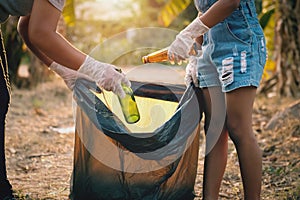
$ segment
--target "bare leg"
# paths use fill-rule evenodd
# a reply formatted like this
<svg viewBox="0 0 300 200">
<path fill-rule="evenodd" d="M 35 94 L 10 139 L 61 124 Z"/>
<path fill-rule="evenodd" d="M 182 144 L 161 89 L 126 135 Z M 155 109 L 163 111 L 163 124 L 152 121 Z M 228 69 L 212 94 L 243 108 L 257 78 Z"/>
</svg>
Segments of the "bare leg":
<svg viewBox="0 0 300 200">
<path fill-rule="evenodd" d="M 253 103 L 255 98 L 256 92 L 256 88 L 252 87 L 245 87 L 233 91 L 226 94 L 227 114 L 227 125 L 230 136 L 234 143 L 237 150 L 244 189 L 244 198 L 251 200 L 260 199 L 261 186 L 262 170 L 262 164 L 261 151 L 259 147 L 252 129 L 252 117 Z"/>
<path fill-rule="evenodd" d="M 216 88 L 205 89 L 203 90 L 205 99 L 205 122 L 206 144 L 206 155 L 204 163 L 203 191 L 203 199 L 207 200 L 210 199 L 218 199 L 219 195 L 219 191 L 226 166 L 227 160 L 228 140 L 228 136 L 227 131 L 224 127 L 225 120 L 226 116 L 225 103 L 224 94 L 222 93 L 220 88 L 214 87 Z"/>
</svg>

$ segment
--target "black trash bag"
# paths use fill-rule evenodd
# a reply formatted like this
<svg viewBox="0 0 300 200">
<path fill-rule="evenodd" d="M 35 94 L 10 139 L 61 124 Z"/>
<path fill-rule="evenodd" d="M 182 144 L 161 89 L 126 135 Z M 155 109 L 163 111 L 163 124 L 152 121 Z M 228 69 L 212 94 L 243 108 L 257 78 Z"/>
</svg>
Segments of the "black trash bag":
<svg viewBox="0 0 300 200">
<path fill-rule="evenodd" d="M 166 103 L 179 101 L 177 108 L 172 116 L 153 131 L 145 131 L 133 132 L 127 126 L 117 115 L 110 110 L 103 100 L 97 95 L 102 93 L 94 83 L 84 80 L 77 80 L 74 91 L 74 99 L 76 103 L 76 123 L 73 177 L 72 175 L 70 199 L 75 200 L 152 200 L 183 200 L 194 199 L 194 187 L 197 171 L 199 144 L 200 125 L 203 109 L 202 103 L 203 99 L 202 91 L 198 88 L 191 86 L 186 89 L 181 86 L 176 86 L 139 83 L 141 82 L 132 82 L 132 87 L 140 102 L 148 98 L 157 99 Z"/>
</svg>

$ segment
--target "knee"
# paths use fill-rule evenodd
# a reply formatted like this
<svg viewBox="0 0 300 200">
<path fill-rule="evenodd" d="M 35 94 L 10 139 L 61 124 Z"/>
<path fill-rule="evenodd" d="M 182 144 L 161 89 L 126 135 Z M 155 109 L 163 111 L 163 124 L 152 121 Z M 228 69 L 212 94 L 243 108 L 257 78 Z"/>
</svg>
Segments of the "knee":
<svg viewBox="0 0 300 200">
<path fill-rule="evenodd" d="M 237 145 L 241 144 L 250 143 L 256 142 L 256 139 L 254 134 L 253 133 L 251 125 L 249 125 L 239 121 L 240 120 L 230 120 L 232 121 L 227 121 L 226 126 L 228 130 L 229 135 L 234 144 Z"/>
</svg>

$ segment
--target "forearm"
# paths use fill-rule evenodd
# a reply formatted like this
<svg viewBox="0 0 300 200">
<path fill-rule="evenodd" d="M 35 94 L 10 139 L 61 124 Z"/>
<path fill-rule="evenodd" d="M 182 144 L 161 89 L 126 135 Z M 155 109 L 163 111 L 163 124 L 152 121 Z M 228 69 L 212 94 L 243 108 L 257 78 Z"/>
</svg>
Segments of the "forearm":
<svg viewBox="0 0 300 200">
<path fill-rule="evenodd" d="M 45 42 L 41 39 L 37 39 L 40 38 L 37 32 L 34 33 L 36 39 L 31 39 L 39 49 L 43 52 L 50 58 L 56 62 L 71 69 L 77 70 L 81 66 L 85 59 L 86 55 L 81 52 L 74 47 L 66 40 L 60 35 L 58 33 L 54 32 L 48 32 L 43 34 L 43 38 L 47 38 L 47 42 Z"/>
<path fill-rule="evenodd" d="M 222 21 L 227 17 L 239 6 L 240 0 L 219 0 L 204 13 L 199 17 L 202 22 L 207 26 L 211 28 L 212 27 Z"/>
</svg>

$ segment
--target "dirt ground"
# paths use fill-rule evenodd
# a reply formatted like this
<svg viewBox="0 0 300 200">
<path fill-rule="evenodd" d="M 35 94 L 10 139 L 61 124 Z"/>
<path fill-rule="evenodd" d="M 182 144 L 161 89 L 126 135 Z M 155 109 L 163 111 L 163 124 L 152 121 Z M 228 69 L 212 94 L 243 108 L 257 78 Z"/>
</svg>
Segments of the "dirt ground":
<svg viewBox="0 0 300 200">
<path fill-rule="evenodd" d="M 8 175 L 13 187 L 20 199 L 68 199 L 73 163 L 74 133 L 74 123 L 72 109 L 72 95 L 60 79 L 44 83 L 31 90 L 21 90 L 13 88 L 11 107 L 8 115 L 6 137 L 6 148 Z M 263 151 L 263 175 L 262 198 L 267 200 L 284 199 L 300 199 L 300 158 L 299 154 L 300 150 L 300 124 L 299 119 L 289 120 L 274 131 L 267 131 L 263 129 L 266 124 L 276 112 L 289 105 L 296 99 L 267 98 L 263 96 L 258 96 L 255 103 L 254 118 L 254 127 L 260 146 Z M 232 142 L 229 143 L 228 163 L 220 193 L 220 199 L 242 199 L 242 186 L 237 157 Z M 199 159 L 199 169 L 195 187 L 197 199 L 201 199 L 203 159 Z"/>
</svg>

